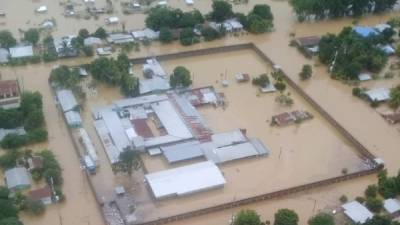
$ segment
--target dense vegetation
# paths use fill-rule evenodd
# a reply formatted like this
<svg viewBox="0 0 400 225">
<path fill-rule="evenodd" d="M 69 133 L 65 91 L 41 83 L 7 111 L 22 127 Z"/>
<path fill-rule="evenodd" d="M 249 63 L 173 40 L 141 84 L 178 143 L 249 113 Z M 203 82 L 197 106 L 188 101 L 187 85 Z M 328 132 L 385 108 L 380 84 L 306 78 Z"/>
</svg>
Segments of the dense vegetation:
<svg viewBox="0 0 400 225">
<path fill-rule="evenodd" d="M 275 216 L 274 225 L 297 225 L 299 220 L 299 218 L 296 212 L 292 210 L 288 209 L 279 209 L 275 214 Z"/>
<path fill-rule="evenodd" d="M 392 108 L 396 109 L 400 107 L 400 85 L 397 86 L 391 89 L 390 94 L 389 104 Z"/>
<path fill-rule="evenodd" d="M 345 27 L 339 35 L 329 34 L 322 37 L 319 46 L 319 58 L 321 62 L 330 65 L 333 77 L 348 80 L 354 80 L 358 79 L 358 76 L 362 70 L 367 70 L 373 72 L 378 72 L 383 68 L 387 61 L 387 55 L 376 46 L 379 44 L 383 44 L 388 39 L 381 34 L 366 38 L 362 37 L 355 32 L 349 27 Z"/>
<path fill-rule="evenodd" d="M 124 54 L 120 54 L 116 59 L 112 58 L 108 58 L 102 57 L 95 60 L 89 65 L 89 70 L 94 78 L 105 83 L 116 86 L 120 86 L 122 93 L 126 96 L 133 97 L 139 95 L 139 82 L 138 78 L 130 74 L 129 75 L 130 63 L 128 57 Z"/>
<path fill-rule="evenodd" d="M 263 74 L 259 75 L 259 76 L 252 79 L 252 84 L 255 85 L 259 86 L 259 87 L 263 88 L 270 84 L 270 82 L 269 78 L 267 74 Z"/>
<path fill-rule="evenodd" d="M 119 172 L 126 173 L 130 176 L 132 175 L 134 171 L 140 169 L 141 167 L 140 153 L 137 151 L 127 148 L 119 155 L 119 162 L 114 165 L 113 164 L 113 169 L 115 172 Z"/>
<path fill-rule="evenodd" d="M 304 65 L 303 64 L 302 70 L 299 74 L 300 79 L 303 80 L 309 80 L 307 79 L 311 78 L 312 74 L 312 66 L 308 64 Z"/>
<path fill-rule="evenodd" d="M 11 32 L 5 30 L 1 30 L 3 31 L 0 31 L 0 46 L 3 48 L 9 48 L 15 46 L 17 42 L 16 40 L 13 36 Z"/>
<path fill-rule="evenodd" d="M 335 18 L 347 16 L 354 16 L 358 17 L 366 13 L 379 13 L 393 8 L 397 0 L 337 0 L 333 1 L 329 0 L 290 0 L 290 4 L 292 5 L 293 9 L 297 16 L 299 21 L 303 21 L 309 19 L 314 19 L 319 20 L 327 18 Z"/>
<path fill-rule="evenodd" d="M 253 210 L 242 210 L 236 215 L 232 225 L 261 225 L 262 223 L 259 215 Z"/>
<path fill-rule="evenodd" d="M 17 148 L 27 144 L 35 143 L 45 141 L 47 138 L 47 133 L 43 127 L 44 123 L 44 117 L 42 107 L 42 95 L 38 92 L 23 92 L 21 98 L 21 103 L 19 108 L 15 109 L 0 109 L 0 127 L 9 129 L 18 127 L 23 126 L 27 132 L 27 135 L 10 134 L 6 135 L 1 142 L 1 147 L 6 149 L 13 148 Z"/>
</svg>

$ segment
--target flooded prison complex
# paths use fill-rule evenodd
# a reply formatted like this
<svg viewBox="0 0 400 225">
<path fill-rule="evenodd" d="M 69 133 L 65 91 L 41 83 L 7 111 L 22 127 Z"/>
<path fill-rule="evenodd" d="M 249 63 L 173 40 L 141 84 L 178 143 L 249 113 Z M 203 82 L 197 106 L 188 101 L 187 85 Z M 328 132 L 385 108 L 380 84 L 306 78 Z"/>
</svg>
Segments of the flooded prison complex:
<svg viewBox="0 0 400 225">
<path fill-rule="evenodd" d="M 315 76 L 307 83 L 297 80 L 301 65 L 314 63 L 289 46 L 291 32 L 300 37 L 336 33 L 346 25 L 351 25 L 352 19 L 329 21 L 297 23 L 288 1 L 267 1 L 274 14 L 275 31 L 264 35 L 230 35 L 220 40 L 183 47 L 176 43 L 165 45 L 156 42 L 128 54 L 135 75 L 139 77 L 140 97 L 124 98 L 117 88 L 99 83 L 92 85 L 92 78 L 84 78 L 82 85 L 87 97 L 82 101 L 74 92 L 67 89 L 53 89 L 48 82 L 49 74 L 56 63 L 82 68 L 94 59 L 80 57 L 60 60 L 54 63 L 44 63 L 12 67 L 0 66 L 1 80 L 18 80 L 21 91 L 39 91 L 43 96 L 43 109 L 49 137 L 47 142 L 26 146 L 35 151 L 46 148 L 54 152 L 63 169 L 65 202 L 49 205 L 41 218 L 21 212 L 21 220 L 26 224 L 185 224 L 227 224 L 240 209 L 257 209 L 263 219 L 271 219 L 276 208 L 294 208 L 300 215 L 300 224 L 306 224 L 307 219 L 318 211 L 337 208 L 339 195 L 348 194 L 351 198 L 359 195 L 367 185 L 375 182 L 375 175 L 384 165 L 393 174 L 398 164 L 399 131 L 397 125 L 388 125 L 376 111 L 353 99 L 350 87 L 330 79 L 325 66 L 313 66 Z M 54 16 L 58 27 L 53 32 L 54 37 L 76 34 L 81 27 L 92 31 L 104 25 L 106 19 L 119 18 L 127 29 L 138 35 L 144 26 L 145 13 L 124 14 L 119 1 L 112 1 L 117 8 L 112 15 L 100 14 L 98 19 L 77 19 L 62 16 L 65 2 L 44 0 L 27 2 L 25 6 L 6 0 L 0 3 L 0 10 L 8 15 L 0 18 L 1 30 L 10 30 L 13 34 L 20 35 L 18 30 L 37 26 Z M 275 90 L 261 90 L 249 82 L 238 80 L 239 75 L 252 78 L 259 74 L 268 74 L 280 71 L 287 86 L 285 91 L 294 101 L 290 107 L 281 106 L 276 102 L 281 93 Z M 120 160 L 119 155 L 127 149 L 139 152 L 142 167 L 130 176 L 113 171 Z M 171 89 L 168 77 L 177 66 L 184 66 L 190 71 L 193 84 L 189 89 Z M 375 25 L 397 15 L 397 11 L 383 15 L 360 18 L 361 25 Z M 400 80 L 396 77 L 392 80 L 379 80 L 365 84 L 370 88 L 389 87 Z M 255 4 L 265 4 L 260 0 L 243 4 L 233 4 L 233 9 L 239 12 L 249 12 Z M 194 1 L 194 6 L 204 13 L 211 10 L 211 1 L 201 2 Z M 186 11 L 194 9 L 183 1 L 171 0 L 168 4 Z M 109 31 L 119 31 L 119 25 L 111 24 L 104 27 Z M 43 14 L 32 11 L 46 5 L 49 11 Z M 74 6 L 84 9 L 88 1 L 81 0 Z M 96 0 L 96 5 L 107 5 L 107 1 Z"/>
</svg>

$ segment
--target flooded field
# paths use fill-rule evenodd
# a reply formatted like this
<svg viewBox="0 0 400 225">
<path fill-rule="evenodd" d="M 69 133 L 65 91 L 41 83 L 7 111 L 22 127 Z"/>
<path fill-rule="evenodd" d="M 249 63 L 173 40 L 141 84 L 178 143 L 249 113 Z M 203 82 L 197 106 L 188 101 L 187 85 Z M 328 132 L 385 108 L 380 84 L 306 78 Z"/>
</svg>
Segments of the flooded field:
<svg viewBox="0 0 400 225">
<path fill-rule="evenodd" d="M 298 182 L 302 179 L 312 181 L 328 174 L 339 175 L 343 166 L 352 171 L 357 170 L 360 162 L 346 142 L 339 137 L 327 124 L 296 95 L 294 108 L 298 107 L 310 110 L 316 118 L 301 125 L 283 128 L 270 128 L 268 121 L 271 115 L 284 110 L 273 102 L 274 97 L 266 95 L 257 97 L 257 91 L 250 84 L 238 85 L 233 80 L 233 74 L 238 71 L 256 74 L 268 71 L 255 56 L 247 52 L 243 56 L 235 54 L 218 58 L 227 65 L 204 57 L 194 59 L 170 61 L 163 63 L 169 72 L 178 64 L 185 64 L 194 74 L 194 82 L 197 87 L 212 84 L 227 95 L 230 105 L 226 110 L 209 108 L 200 109 L 214 131 L 223 131 L 235 128 L 246 128 L 249 136 L 260 137 L 271 150 L 271 155 L 267 158 L 245 160 L 222 166 L 223 171 L 227 174 L 228 184 L 232 177 L 253 173 L 266 174 L 255 187 L 245 183 L 238 185 L 237 189 L 227 186 L 229 200 L 266 188 L 272 189 Z M 131 57 L 146 56 L 239 43 L 253 42 L 287 73 L 293 80 L 298 81 L 302 88 L 363 144 L 379 157 L 383 158 L 390 173 L 394 174 L 399 168 L 398 162 L 400 141 L 399 125 L 393 126 L 386 123 L 380 116 L 377 111 L 364 102 L 351 95 L 351 86 L 330 79 L 324 66 L 314 67 L 314 77 L 308 82 L 299 82 L 298 74 L 303 64 L 315 64 L 315 60 L 308 60 L 298 53 L 296 49 L 288 46 L 291 32 L 297 36 L 320 35 L 328 32 L 337 33 L 345 26 L 353 25 L 354 20 L 350 18 L 330 21 L 297 23 L 287 1 L 269 0 L 255 0 L 246 5 L 233 6 L 236 11 L 247 12 L 255 3 L 266 3 L 270 5 L 274 14 L 275 32 L 260 36 L 246 35 L 226 38 L 215 42 L 198 44 L 190 47 L 183 47 L 178 44 L 164 45 L 155 42 L 149 47 L 142 47 L 140 52 L 132 52 Z M 38 90 L 43 94 L 45 117 L 49 134 L 49 142 L 34 148 L 48 148 L 55 152 L 63 168 L 65 183 L 63 188 L 67 198 L 66 203 L 50 206 L 42 217 L 22 216 L 25 224 L 72 224 L 76 225 L 103 224 L 101 216 L 85 175 L 81 171 L 79 161 L 67 132 L 62 116 L 57 109 L 47 81 L 52 65 L 43 64 L 31 66 L 14 68 L 0 67 L 1 79 L 20 78 L 25 90 Z M 116 11 L 111 15 L 103 15 L 96 19 L 85 19 L 67 18 L 62 15 L 64 9 L 59 0 L 25 0 L 22 6 L 14 0 L 0 0 L 0 9 L 8 14 L 5 18 L 0 18 L 0 30 L 8 29 L 21 38 L 20 29 L 25 30 L 31 27 L 36 27 L 46 19 L 56 19 L 57 27 L 54 33 L 55 37 L 76 34 L 79 29 L 86 28 L 90 31 L 105 25 L 104 18 L 115 15 L 125 23 L 127 31 L 144 27 L 145 14 L 122 15 L 121 1 L 113 1 Z M 255 204 L 244 207 L 255 209 L 261 214 L 263 219 L 272 219 L 275 211 L 279 208 L 293 208 L 300 214 L 300 225 L 305 225 L 308 218 L 323 209 L 336 207 L 340 196 L 345 193 L 351 199 L 361 194 L 366 186 L 377 180 L 371 176 L 296 195 L 290 198 Z M 109 104 L 113 100 L 121 97 L 119 91 L 109 87 L 98 85 L 97 90 L 101 95 L 89 97 L 84 106 L 85 127 L 98 150 L 100 165 L 99 173 L 94 177 L 98 186 L 97 196 L 106 198 L 115 185 L 122 184 L 138 188 L 130 191 L 143 195 L 143 203 L 149 200 L 148 192 L 140 188 L 141 175 L 136 173 L 134 179 L 130 180 L 120 176 L 114 176 L 90 120 L 90 110 L 92 106 Z M 223 193 L 226 189 L 222 189 L 188 198 L 158 203 L 155 207 L 168 213 L 179 211 L 186 206 L 191 207 L 201 205 L 210 198 Z M 241 208 L 238 208 L 175 223 L 179 225 L 227 224 L 232 215 Z M 364 25 L 372 25 L 386 21 L 391 17 L 400 15 L 396 12 L 362 18 L 357 23 Z M 369 81 L 361 86 L 376 87 L 383 85 L 390 87 L 400 83 L 399 77 L 389 80 Z M 225 68 L 231 81 L 229 88 L 222 88 L 217 80 L 220 73 L 225 73 Z M 208 12 L 212 1 L 195 1 L 194 7 L 203 12 Z M 182 0 L 170 0 L 169 5 L 187 10 L 191 10 Z M 56 63 L 74 65 L 83 63 L 92 59 L 71 59 Z M 33 10 L 42 5 L 47 5 L 49 10 L 46 14 L 35 14 Z M 156 170 L 164 167 L 162 160 L 154 160 L 154 164 L 148 166 Z M 325 162 L 326 166 L 317 170 L 313 168 L 315 159 Z M 284 173 L 282 177 L 273 176 L 270 170 L 280 170 Z M 110 31 L 122 28 L 121 24 L 105 28 Z M 331 158 L 345 157 L 336 166 Z M 143 211 L 153 210 L 154 206 L 147 204 Z M 83 1 L 75 0 L 78 8 L 82 8 Z M 105 4 L 105 0 L 97 0 L 96 4 L 100 6 Z M 306 156 L 310 152 L 316 156 L 311 158 Z M 300 175 L 311 170 L 313 174 Z M 246 102 L 258 103 L 248 106 Z M 159 215 L 149 214 L 148 217 L 155 217 Z M 205 67 L 206 63 L 216 67 Z M 304 140 L 314 140 L 310 143 Z"/>
<path fill-rule="evenodd" d="M 278 93 L 266 94 L 260 94 L 257 89 L 249 83 L 236 83 L 234 75 L 238 73 L 248 73 L 252 76 L 270 72 L 271 68 L 265 64 L 250 50 L 216 54 L 198 57 L 193 57 L 177 60 L 160 61 L 167 73 L 171 73 L 176 66 L 183 65 L 191 71 L 194 82 L 194 87 L 203 87 L 213 84 L 217 91 L 225 94 L 228 104 L 226 109 L 210 107 L 198 108 L 209 126 L 216 132 L 227 132 L 238 128 L 246 129 L 248 137 L 258 137 L 271 151 L 269 156 L 245 160 L 224 164 L 220 166 L 227 182 L 223 189 L 170 200 L 157 201 L 153 212 L 147 211 L 148 219 L 166 216 L 252 196 L 341 175 L 342 169 L 346 168 L 350 173 L 360 171 L 367 168 L 350 144 L 345 141 L 329 124 L 291 89 L 288 89 L 295 103 L 289 108 L 276 104 L 275 99 Z M 297 109 L 309 111 L 315 117 L 310 121 L 306 121 L 302 124 L 279 128 L 269 126 L 273 115 Z M 147 170 L 153 172 L 171 168 L 161 156 L 154 157 L 144 156 L 144 163 Z M 229 83 L 229 87 L 222 87 L 220 74 L 225 74 Z M 247 66 L 244 61 L 251 62 L 251 67 Z M 173 166 L 182 166 L 188 162 Z M 318 132 L 318 139 L 314 137 Z"/>
</svg>

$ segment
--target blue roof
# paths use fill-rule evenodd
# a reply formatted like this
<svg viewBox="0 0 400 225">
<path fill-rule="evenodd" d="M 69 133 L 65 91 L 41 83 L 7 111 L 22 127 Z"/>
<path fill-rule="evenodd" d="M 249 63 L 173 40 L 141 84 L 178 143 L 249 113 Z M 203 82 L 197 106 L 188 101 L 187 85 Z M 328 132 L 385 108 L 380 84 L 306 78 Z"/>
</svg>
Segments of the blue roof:
<svg viewBox="0 0 400 225">
<path fill-rule="evenodd" d="M 377 35 L 379 33 L 376 30 L 370 27 L 358 26 L 357 26 L 352 29 L 359 35 L 363 37 L 368 37 L 373 35 Z"/>
</svg>

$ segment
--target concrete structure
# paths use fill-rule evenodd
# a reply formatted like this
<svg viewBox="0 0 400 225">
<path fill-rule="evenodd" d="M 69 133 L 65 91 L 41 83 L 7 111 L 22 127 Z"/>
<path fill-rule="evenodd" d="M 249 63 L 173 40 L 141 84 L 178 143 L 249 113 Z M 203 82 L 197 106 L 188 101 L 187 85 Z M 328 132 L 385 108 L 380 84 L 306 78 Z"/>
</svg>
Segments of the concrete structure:
<svg viewBox="0 0 400 225">
<path fill-rule="evenodd" d="M 360 223 L 362 224 L 366 222 L 367 220 L 372 218 L 373 216 L 373 214 L 364 206 L 358 202 L 357 201 L 353 201 L 342 205 L 342 207 L 344 210 L 345 215 L 349 217 L 354 223 Z"/>
<path fill-rule="evenodd" d="M 4 81 L 0 81 L 0 108 L 7 109 L 20 107 L 20 103 L 21 99 L 20 98 L 21 92 L 18 80 L 2 80 Z"/>
<path fill-rule="evenodd" d="M 221 172 L 213 162 L 208 161 L 163 171 L 152 173 L 145 175 L 145 178 L 149 185 L 156 199 L 158 200 L 170 197 L 178 197 L 195 193 L 215 188 L 222 187 L 226 182 Z"/>
<path fill-rule="evenodd" d="M 52 194 L 53 194 L 51 189 L 50 186 L 46 185 L 45 187 L 31 191 L 29 192 L 28 197 L 30 199 L 34 201 L 41 201 L 44 205 L 48 205 L 52 203 Z"/>
<path fill-rule="evenodd" d="M 26 189 L 30 187 L 31 186 L 31 182 L 27 171 L 26 168 L 22 167 L 15 167 L 17 168 L 10 169 L 5 171 L 5 181 L 8 189 L 12 191 L 16 191 Z"/>
<path fill-rule="evenodd" d="M 60 105 L 62 110 L 64 113 L 72 110 L 76 110 L 79 106 L 71 90 L 65 89 L 64 89 L 56 92 L 57 99 Z"/>
<path fill-rule="evenodd" d="M 390 89 L 388 88 L 377 88 L 365 92 L 365 93 L 371 101 L 375 101 L 379 102 L 386 101 L 390 99 Z"/>
<path fill-rule="evenodd" d="M 34 56 L 33 49 L 34 48 L 30 45 L 26 46 L 21 46 L 13 47 L 9 49 L 10 55 L 11 58 L 15 59 L 22 58 L 26 58 Z"/>
<path fill-rule="evenodd" d="M 4 48 L 0 48 L 0 64 L 5 64 L 9 62 L 9 59 L 10 55 L 8 50 Z"/>
</svg>

